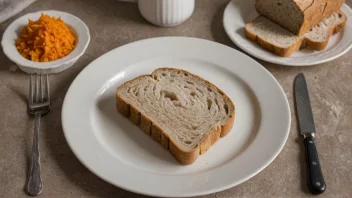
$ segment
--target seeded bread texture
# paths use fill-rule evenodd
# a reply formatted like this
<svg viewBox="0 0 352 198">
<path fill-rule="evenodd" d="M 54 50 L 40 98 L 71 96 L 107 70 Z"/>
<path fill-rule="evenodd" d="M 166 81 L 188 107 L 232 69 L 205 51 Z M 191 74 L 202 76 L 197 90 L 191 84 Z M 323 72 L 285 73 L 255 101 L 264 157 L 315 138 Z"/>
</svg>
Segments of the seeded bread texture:
<svg viewBox="0 0 352 198">
<path fill-rule="evenodd" d="M 193 163 L 199 155 L 205 153 L 219 138 L 224 136 L 229 133 L 233 125 L 235 117 L 235 106 L 228 96 L 214 85 L 200 77 L 183 70 L 168 68 L 159 68 L 150 75 L 143 75 L 125 83 L 117 88 L 117 110 L 123 115 L 129 118 L 133 123 L 137 125 L 148 135 L 158 142 L 174 156 L 180 163 L 185 165 Z"/>
</svg>

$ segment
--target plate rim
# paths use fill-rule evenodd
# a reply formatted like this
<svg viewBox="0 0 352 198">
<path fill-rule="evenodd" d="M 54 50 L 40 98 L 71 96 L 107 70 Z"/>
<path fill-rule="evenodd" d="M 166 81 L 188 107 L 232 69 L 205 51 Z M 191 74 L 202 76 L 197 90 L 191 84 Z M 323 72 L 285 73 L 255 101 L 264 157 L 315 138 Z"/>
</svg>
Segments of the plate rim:
<svg viewBox="0 0 352 198">
<path fill-rule="evenodd" d="M 198 38 L 184 37 L 173 36 L 171 37 L 160 37 L 145 39 L 133 42 L 111 50 L 112 51 L 107 52 L 94 60 L 80 72 L 71 84 L 68 90 L 64 99 L 61 116 L 62 122 L 62 126 L 65 138 L 70 148 L 78 160 L 88 169 L 97 176 L 105 181 L 122 189 L 137 193 L 151 196 L 168 197 L 185 197 L 203 195 L 221 191 L 235 186 L 246 181 L 256 175 L 268 166 L 278 155 L 282 150 L 287 141 L 289 134 L 291 126 L 291 112 L 287 98 L 285 93 L 283 89 L 279 83 L 269 71 L 265 69 L 262 65 L 250 57 L 234 49 L 222 44 L 207 40 Z M 253 62 L 252 63 L 257 65 L 256 67 L 264 72 L 266 72 L 269 78 L 275 82 L 275 85 L 278 89 L 283 99 L 284 106 L 284 110 L 287 116 L 287 124 L 285 133 L 283 139 L 279 144 L 277 148 L 274 153 L 270 154 L 271 158 L 266 158 L 265 163 L 242 179 L 236 181 L 215 189 L 204 190 L 200 192 L 188 192 L 179 194 L 175 193 L 165 193 L 147 192 L 143 191 L 117 184 L 110 179 L 106 178 L 100 174 L 97 170 L 93 170 L 85 161 L 80 155 L 73 144 L 68 136 L 69 132 L 68 131 L 66 122 L 68 121 L 66 117 L 68 109 L 67 108 L 69 102 L 69 98 L 72 91 L 80 79 L 80 77 L 86 74 L 89 69 L 93 67 L 97 67 L 95 63 L 102 59 L 109 54 L 113 54 L 117 50 L 127 46 L 136 45 L 151 42 L 149 43 L 158 42 L 163 39 L 179 41 L 182 40 L 196 42 L 203 42 L 207 44 L 216 45 L 223 48 L 228 48 L 225 50 L 231 50 L 241 56 Z M 124 70 L 130 66 L 127 66 L 123 68 Z"/>
<path fill-rule="evenodd" d="M 294 62 L 284 61 L 278 58 L 284 58 L 282 57 L 276 56 L 278 57 L 273 59 L 267 58 L 264 57 L 266 56 L 259 56 L 251 51 L 251 50 L 242 45 L 241 43 L 237 41 L 236 37 L 233 37 L 231 32 L 231 28 L 229 27 L 225 21 L 227 20 L 226 18 L 227 14 L 225 13 L 229 12 L 231 5 L 232 7 L 233 2 L 237 1 L 239 0 L 231 0 L 226 6 L 223 14 L 223 18 L 222 22 L 226 33 L 227 35 L 234 44 L 246 53 L 251 56 L 264 61 L 271 63 L 277 64 L 281 66 L 295 66 L 299 67 L 308 66 L 315 66 L 320 64 L 329 62 L 338 58 L 339 58 L 344 55 L 351 49 L 352 49 L 352 42 L 348 43 L 350 44 L 344 48 L 344 50 L 337 54 L 333 56 L 315 61 L 309 62 Z M 351 16 L 352 14 L 352 8 L 350 7 L 345 3 L 344 3 L 341 9 L 345 9 L 349 12 L 349 16 Z M 257 48 L 259 48 L 264 51 L 265 50 L 259 47 Z M 346 26 L 349 25 L 347 21 Z M 346 27 L 345 30 L 346 32 Z"/>
</svg>

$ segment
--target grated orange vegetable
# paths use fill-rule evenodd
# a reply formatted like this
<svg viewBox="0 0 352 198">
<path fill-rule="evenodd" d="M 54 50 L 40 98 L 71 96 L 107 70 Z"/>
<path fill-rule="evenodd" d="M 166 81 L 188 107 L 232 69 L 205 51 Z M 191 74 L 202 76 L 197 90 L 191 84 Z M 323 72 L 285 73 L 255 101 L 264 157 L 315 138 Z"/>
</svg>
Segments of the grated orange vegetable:
<svg viewBox="0 0 352 198">
<path fill-rule="evenodd" d="M 42 13 L 38 21 L 33 21 L 29 19 L 28 24 L 24 28 L 20 36 L 16 41 L 16 47 L 20 54 L 27 59 L 37 62 L 44 62 L 53 61 L 61 58 L 69 54 L 74 48 L 76 39 L 69 27 L 68 27 L 60 17 L 56 19 L 55 17 L 51 17 Z"/>
</svg>

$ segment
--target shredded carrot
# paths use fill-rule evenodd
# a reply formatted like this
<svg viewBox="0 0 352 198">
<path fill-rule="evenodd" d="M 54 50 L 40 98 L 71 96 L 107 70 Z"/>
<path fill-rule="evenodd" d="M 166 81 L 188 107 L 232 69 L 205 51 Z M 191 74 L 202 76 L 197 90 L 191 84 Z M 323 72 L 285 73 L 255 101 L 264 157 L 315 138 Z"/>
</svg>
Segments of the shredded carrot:
<svg viewBox="0 0 352 198">
<path fill-rule="evenodd" d="M 49 17 L 51 16 L 42 13 L 38 21 L 33 21 L 29 19 L 28 24 L 23 29 L 20 37 L 16 41 L 16 47 L 20 54 L 27 59 L 37 62 L 44 62 L 53 61 L 61 58 L 69 54 L 74 48 L 76 39 L 69 27 L 65 24 L 61 18 Z"/>
</svg>

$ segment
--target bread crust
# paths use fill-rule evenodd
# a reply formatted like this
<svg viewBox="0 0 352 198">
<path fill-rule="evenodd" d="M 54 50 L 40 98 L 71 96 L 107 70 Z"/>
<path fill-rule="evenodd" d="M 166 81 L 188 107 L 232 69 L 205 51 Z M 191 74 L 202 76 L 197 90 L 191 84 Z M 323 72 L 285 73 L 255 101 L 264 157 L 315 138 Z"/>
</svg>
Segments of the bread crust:
<svg viewBox="0 0 352 198">
<path fill-rule="evenodd" d="M 159 68 L 154 70 L 152 74 L 148 75 L 143 75 L 131 80 L 126 82 L 120 86 L 116 90 L 116 107 L 118 112 L 127 117 L 131 120 L 131 122 L 138 126 L 148 135 L 149 135 L 165 149 L 169 150 L 170 152 L 176 159 L 180 164 L 187 165 L 194 163 L 200 154 L 204 153 L 218 140 L 222 137 L 228 134 L 231 130 L 233 126 L 235 118 L 235 105 L 227 95 L 221 90 L 219 88 L 208 81 L 196 75 L 184 70 L 171 68 Z M 121 89 L 129 83 L 140 78 L 147 76 L 152 77 L 155 72 L 160 70 L 170 70 L 178 72 L 182 72 L 194 77 L 205 82 L 208 85 L 215 88 L 224 96 L 224 100 L 229 101 L 232 105 L 234 109 L 230 117 L 226 122 L 221 125 L 217 126 L 215 130 L 211 131 L 208 135 L 204 137 L 196 147 L 189 151 L 186 151 L 181 148 L 169 137 L 165 131 L 164 131 L 145 114 L 140 112 L 121 97 L 120 97 L 118 93 L 120 88 Z"/>
<path fill-rule="evenodd" d="M 330 37 L 335 34 L 342 31 L 344 28 L 346 24 L 347 20 L 347 16 L 342 12 L 337 12 L 340 14 L 344 15 L 345 20 L 342 22 L 338 24 L 335 24 L 330 27 L 328 31 L 328 35 L 324 41 L 317 42 L 317 41 L 312 40 L 309 38 L 305 38 L 305 46 L 317 51 L 321 51 L 325 49 L 328 44 Z"/>
<path fill-rule="evenodd" d="M 292 55 L 292 53 L 300 49 L 300 48 L 304 48 L 306 47 L 318 51 L 324 50 L 328 44 L 330 37 L 334 34 L 339 32 L 343 30 L 345 26 L 347 21 L 347 17 L 343 12 L 339 11 L 338 13 L 344 15 L 345 20 L 341 23 L 332 25 L 328 30 L 328 34 L 327 38 L 323 41 L 316 41 L 311 39 L 304 36 L 303 36 L 299 39 L 292 45 L 290 47 L 284 48 L 270 43 L 265 40 L 257 35 L 253 32 L 251 32 L 249 27 L 255 19 L 251 22 L 245 25 L 245 34 L 248 39 L 254 41 L 263 48 L 271 52 L 283 57 L 287 57 L 291 55 Z"/>
<path fill-rule="evenodd" d="M 302 2 L 306 0 L 297 0 L 294 2 L 298 5 L 297 6 L 301 8 L 304 17 L 304 21 L 299 30 L 296 34 L 299 36 L 301 36 L 308 32 L 311 28 L 318 24 L 325 18 L 326 18 L 335 12 L 339 11 L 341 7 L 345 0 L 314 0 L 312 4 L 307 8 L 300 7 L 300 6 L 298 2 Z"/>
<path fill-rule="evenodd" d="M 328 17 L 334 13 L 334 12 L 338 12 L 341 8 L 345 1 L 346 0 L 320 0 L 323 2 L 321 3 L 325 3 L 325 8 L 324 6 L 323 14 L 318 18 L 313 21 L 313 19 L 310 23 L 310 24 L 305 27 L 302 27 L 300 31 L 301 35 L 302 35 L 307 32 L 313 27 L 318 24 L 324 19 Z M 307 17 L 305 17 L 305 21 L 309 21 L 310 20 L 310 16 L 312 16 L 316 15 L 316 10 L 312 9 L 310 11 L 306 10 L 306 12 L 310 12 L 311 13 L 307 14 Z M 315 3 L 316 1 L 319 6 L 319 2 L 316 0 L 313 2 Z"/>
<path fill-rule="evenodd" d="M 268 42 L 264 39 L 260 37 L 253 32 L 253 33 L 249 30 L 248 26 L 252 24 L 250 23 L 246 25 L 245 30 L 245 34 L 247 38 L 253 41 L 254 41 L 263 48 L 268 51 L 276 54 L 282 57 L 286 57 L 290 56 L 293 52 L 298 50 L 302 44 L 303 38 L 298 39 L 294 44 L 286 48 L 285 48 L 278 46 L 275 45 Z"/>
</svg>

